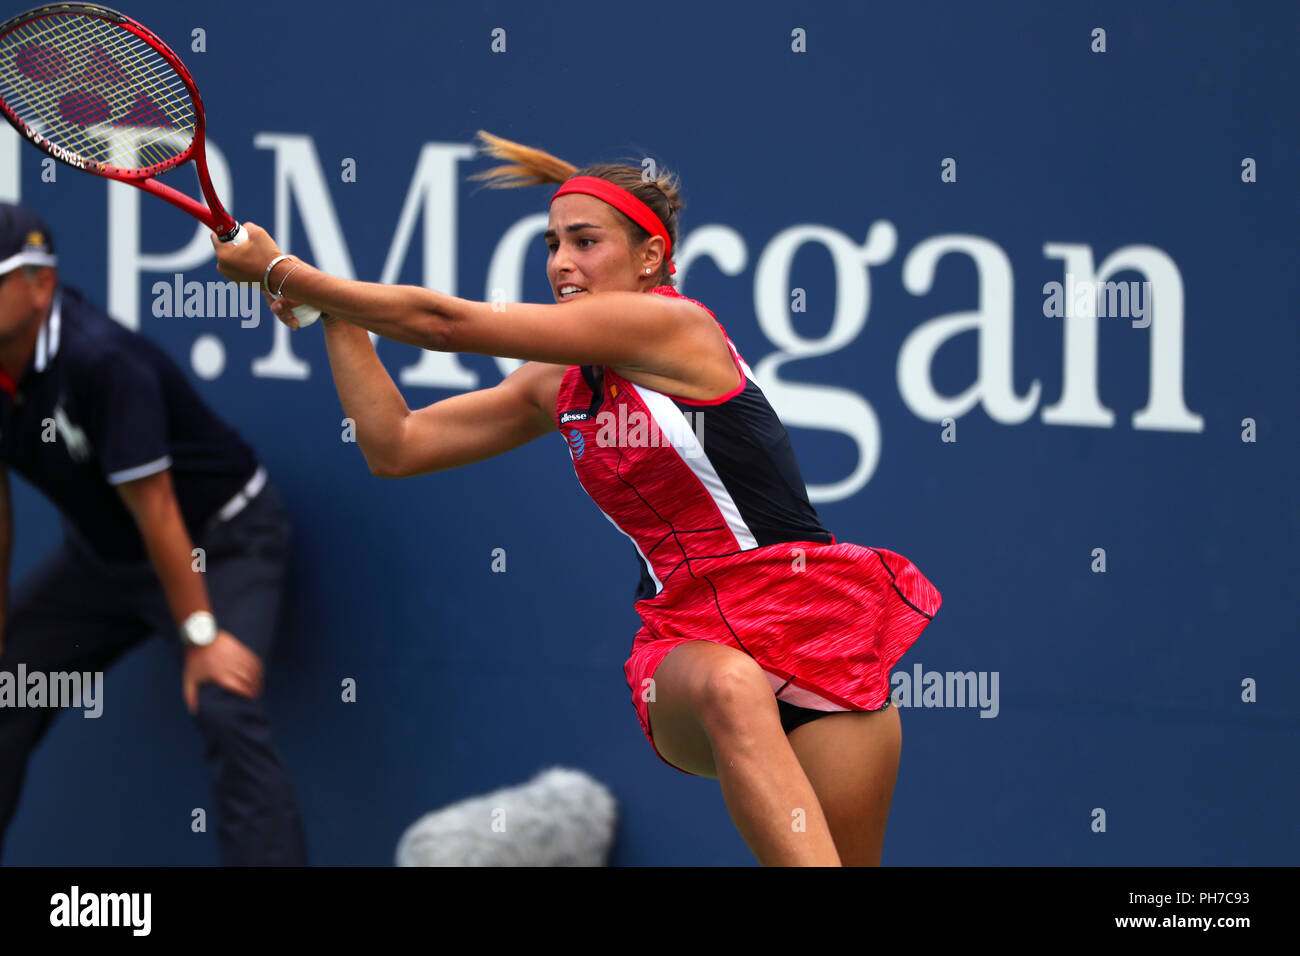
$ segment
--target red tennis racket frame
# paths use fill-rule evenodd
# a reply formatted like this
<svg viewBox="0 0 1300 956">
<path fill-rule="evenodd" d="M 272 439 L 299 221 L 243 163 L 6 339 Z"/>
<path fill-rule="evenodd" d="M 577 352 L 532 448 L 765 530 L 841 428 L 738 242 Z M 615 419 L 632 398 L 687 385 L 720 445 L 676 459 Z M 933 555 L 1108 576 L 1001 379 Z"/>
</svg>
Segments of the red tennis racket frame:
<svg viewBox="0 0 1300 956">
<path fill-rule="evenodd" d="M 207 167 L 205 148 L 205 116 L 201 98 L 191 74 L 176 54 L 148 28 L 115 10 L 92 4 L 61 4 L 41 7 L 22 13 L 0 25 L 0 39 L 22 25 L 52 14 L 75 14 L 102 19 L 123 27 L 143 40 L 172 66 L 185 86 L 195 109 L 195 138 L 184 151 L 167 161 L 138 169 L 124 169 L 96 162 L 55 147 L 28 126 L 1 100 L 0 108 L 6 119 L 31 142 L 56 159 L 102 177 L 130 184 L 173 205 L 200 221 L 226 242 L 238 232 L 239 224 L 226 211 L 215 193 Z M 208 206 L 171 187 L 156 181 L 153 177 L 177 168 L 191 159 L 195 160 L 200 188 Z M 69 155 L 80 162 L 70 163 Z"/>
</svg>

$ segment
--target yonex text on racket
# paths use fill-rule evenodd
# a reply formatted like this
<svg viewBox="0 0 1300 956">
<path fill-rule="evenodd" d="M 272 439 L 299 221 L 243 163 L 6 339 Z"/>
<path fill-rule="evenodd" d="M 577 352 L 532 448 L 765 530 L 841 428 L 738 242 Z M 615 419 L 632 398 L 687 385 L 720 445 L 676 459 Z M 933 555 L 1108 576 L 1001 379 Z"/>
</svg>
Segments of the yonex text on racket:
<svg viewBox="0 0 1300 956">
<path fill-rule="evenodd" d="M 32 9 L 0 24 L 0 111 L 28 140 L 58 160 L 80 170 L 133 185 L 176 206 L 209 227 L 223 241 L 238 245 L 248 237 L 245 230 L 223 207 L 211 183 L 205 152 L 205 113 L 193 78 L 175 53 L 150 30 L 121 13 L 95 4 L 59 4 Z M 193 159 L 206 206 L 154 178 Z M 292 310 L 301 328 L 318 319 L 320 310 L 303 304 Z"/>
</svg>

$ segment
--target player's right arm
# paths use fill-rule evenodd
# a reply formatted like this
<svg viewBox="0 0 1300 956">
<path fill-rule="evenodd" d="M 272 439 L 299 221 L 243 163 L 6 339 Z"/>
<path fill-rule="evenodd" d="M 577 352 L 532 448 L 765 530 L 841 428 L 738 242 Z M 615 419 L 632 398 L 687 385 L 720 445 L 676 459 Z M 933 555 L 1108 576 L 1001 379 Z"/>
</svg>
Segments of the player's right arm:
<svg viewBox="0 0 1300 956">
<path fill-rule="evenodd" d="M 565 368 L 531 361 L 493 387 L 456 395 L 412 412 L 378 357 L 366 330 L 342 320 L 326 317 L 322 319 L 333 376 L 345 416 L 354 422 L 356 440 L 373 474 L 385 478 L 407 477 L 466 465 L 509 451 L 556 429 L 553 404 Z"/>
</svg>

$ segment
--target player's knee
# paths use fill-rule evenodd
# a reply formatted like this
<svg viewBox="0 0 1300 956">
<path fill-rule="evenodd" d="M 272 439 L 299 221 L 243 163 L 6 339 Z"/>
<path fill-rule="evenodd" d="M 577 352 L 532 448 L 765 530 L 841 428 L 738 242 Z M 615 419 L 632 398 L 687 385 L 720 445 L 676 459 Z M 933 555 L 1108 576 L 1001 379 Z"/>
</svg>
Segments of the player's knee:
<svg viewBox="0 0 1300 956">
<path fill-rule="evenodd" d="M 697 708 L 701 722 L 712 737 L 731 735 L 752 727 L 755 715 L 763 713 L 763 708 L 770 707 L 775 714 L 775 704 L 770 684 L 760 667 L 750 658 L 734 658 L 713 663 L 700 681 Z"/>
</svg>

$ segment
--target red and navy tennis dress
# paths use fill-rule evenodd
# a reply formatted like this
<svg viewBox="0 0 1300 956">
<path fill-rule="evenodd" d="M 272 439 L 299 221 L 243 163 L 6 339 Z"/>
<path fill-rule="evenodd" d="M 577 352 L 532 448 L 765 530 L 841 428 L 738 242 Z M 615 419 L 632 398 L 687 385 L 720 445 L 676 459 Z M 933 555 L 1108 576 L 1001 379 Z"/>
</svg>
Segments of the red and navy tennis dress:
<svg viewBox="0 0 1300 956">
<path fill-rule="evenodd" d="M 940 593 L 909 560 L 891 551 L 835 541 L 811 505 L 785 429 L 730 340 L 726 340 L 743 380 L 735 390 L 712 401 L 687 401 L 629 381 L 607 367 L 568 367 L 558 393 L 557 424 L 568 445 L 577 477 L 604 515 L 634 543 L 642 573 L 635 606 L 642 622 L 624 671 L 641 727 L 654 746 L 645 696 L 656 668 L 669 651 L 685 641 L 710 640 L 748 653 L 765 671 L 779 701 L 823 712 L 877 710 L 888 701 L 890 669 L 924 630 L 941 604 Z M 704 306 L 665 285 L 650 291 Z"/>
</svg>

